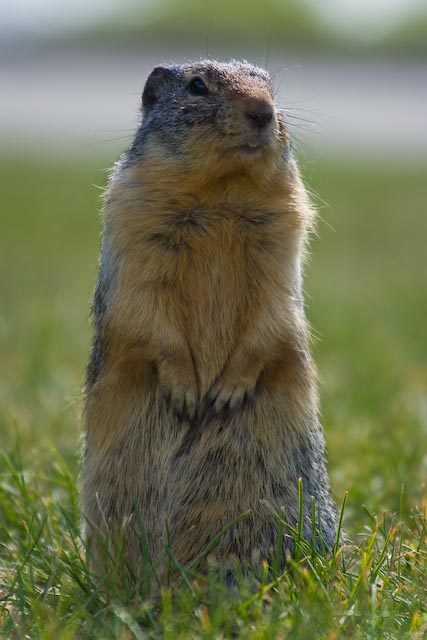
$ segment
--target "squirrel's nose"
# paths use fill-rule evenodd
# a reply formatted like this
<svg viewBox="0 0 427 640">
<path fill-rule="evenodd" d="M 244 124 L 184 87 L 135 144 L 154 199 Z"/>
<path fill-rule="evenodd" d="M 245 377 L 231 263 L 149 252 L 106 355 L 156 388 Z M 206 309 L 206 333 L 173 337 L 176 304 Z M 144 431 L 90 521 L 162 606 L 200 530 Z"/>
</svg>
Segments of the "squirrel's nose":
<svg viewBox="0 0 427 640">
<path fill-rule="evenodd" d="M 252 126 L 261 129 L 263 128 L 271 122 L 273 117 L 273 108 L 271 104 L 266 101 L 262 99 L 254 99 L 246 106 L 245 113 L 246 117 Z"/>
</svg>

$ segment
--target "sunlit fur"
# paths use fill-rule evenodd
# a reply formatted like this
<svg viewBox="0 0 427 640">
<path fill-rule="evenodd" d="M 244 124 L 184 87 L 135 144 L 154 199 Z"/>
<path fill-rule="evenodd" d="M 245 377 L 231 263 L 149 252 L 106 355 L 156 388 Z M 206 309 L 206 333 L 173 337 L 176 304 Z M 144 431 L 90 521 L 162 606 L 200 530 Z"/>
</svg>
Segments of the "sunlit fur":
<svg viewBox="0 0 427 640">
<path fill-rule="evenodd" d="M 187 565 L 231 519 L 244 512 L 249 512 L 223 535 L 211 553 L 222 562 L 237 560 L 247 567 L 255 558 L 267 558 L 276 543 L 277 513 L 282 508 L 291 527 L 298 521 L 298 478 L 303 478 L 304 500 L 303 536 L 310 538 L 312 497 L 326 547 L 334 543 L 336 520 L 325 469 L 324 444 L 318 417 L 316 373 L 309 351 L 301 285 L 301 263 L 313 213 L 289 147 L 288 133 L 276 109 L 270 126 L 254 134 L 245 114 L 249 105 L 262 102 L 273 106 L 272 89 L 267 73 L 248 64 L 206 62 L 157 68 L 147 84 L 142 120 L 131 149 L 115 167 L 105 199 L 103 247 L 99 279 L 94 302 L 95 340 L 88 372 L 84 407 L 85 447 L 83 470 L 83 509 L 90 548 L 98 563 L 103 559 L 102 540 L 114 541 L 109 549 L 114 558 L 115 541 L 121 540 L 125 559 L 136 576 L 144 575 L 144 543 L 154 565 L 162 559 L 167 538 L 178 561 Z M 190 96 L 187 81 L 196 74 L 206 81 L 209 96 Z M 259 150 L 237 148 L 259 139 Z M 282 556 L 293 546 L 285 535 Z"/>
</svg>

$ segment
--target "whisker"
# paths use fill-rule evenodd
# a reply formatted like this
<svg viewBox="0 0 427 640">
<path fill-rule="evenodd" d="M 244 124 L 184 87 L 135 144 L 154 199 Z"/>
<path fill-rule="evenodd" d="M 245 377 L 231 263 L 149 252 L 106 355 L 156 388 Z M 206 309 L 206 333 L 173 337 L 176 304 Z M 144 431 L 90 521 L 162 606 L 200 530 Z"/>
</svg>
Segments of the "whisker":
<svg viewBox="0 0 427 640">
<path fill-rule="evenodd" d="M 290 104 L 277 102 L 280 111 L 291 113 L 296 112 L 301 112 L 304 114 L 310 114 L 314 116 L 321 116 L 321 112 L 319 111 L 298 107 L 289 106 L 289 105 Z"/>
<path fill-rule="evenodd" d="M 318 213 L 317 212 L 317 216 L 320 221 L 328 227 L 331 231 L 335 233 L 336 231 L 336 229 L 322 216 Z M 326 205 L 331 209 L 332 211 L 332 209 L 331 205 Z"/>
<path fill-rule="evenodd" d="M 278 96 L 281 91 L 285 78 L 283 77 L 280 82 L 278 86 L 275 87 L 274 92 L 274 96 L 275 98 Z M 275 75 L 273 73 L 272 78 L 273 81 L 275 79 Z"/>
<path fill-rule="evenodd" d="M 314 188 L 306 185 L 306 188 L 309 194 L 322 205 L 322 208 L 325 208 L 332 209 L 332 206 L 324 200 Z"/>
<path fill-rule="evenodd" d="M 306 133 L 308 132 L 317 136 L 321 136 L 322 135 L 320 131 L 313 128 L 314 127 L 309 125 L 303 124 L 295 123 L 287 121 L 286 123 L 288 127 L 291 131 L 292 132 L 295 130 L 302 131 L 300 132 Z"/>
<path fill-rule="evenodd" d="M 282 66 L 284 67 L 279 67 L 279 68 L 271 72 L 270 75 L 272 79 L 273 81 L 279 73 L 285 72 L 283 71 L 288 71 L 288 67 L 286 67 Z"/>
<path fill-rule="evenodd" d="M 107 189 L 107 187 L 98 185 L 94 183 L 91 183 L 91 186 L 103 192 L 105 192 Z"/>
<path fill-rule="evenodd" d="M 127 136 L 114 137 L 114 138 L 99 140 L 88 142 L 82 143 L 82 146 L 93 146 L 107 143 L 119 141 L 126 140 L 129 142 L 131 141 L 132 137 L 131 135 L 125 135 Z"/>
<path fill-rule="evenodd" d="M 287 104 L 293 105 L 295 104 L 299 104 L 310 101 L 311 100 L 317 99 L 318 96 L 316 94 L 311 96 L 297 100 L 287 102 Z"/>
<path fill-rule="evenodd" d="M 124 129 L 96 129 L 97 132 L 103 133 L 107 133 L 126 132 L 130 134 L 132 134 L 133 133 L 135 129 L 133 128 L 128 128 Z"/>
<path fill-rule="evenodd" d="M 266 61 L 265 68 L 268 72 L 268 68 L 270 56 L 270 52 L 271 36 L 271 27 L 270 25 L 268 36 L 267 44 Z"/>
<path fill-rule="evenodd" d="M 210 37 L 212 26 L 212 18 L 209 23 L 206 35 L 206 58 L 210 60 L 209 45 Z"/>
<path fill-rule="evenodd" d="M 303 158 L 312 159 L 316 155 L 312 148 L 307 142 L 303 140 L 298 136 L 296 135 L 294 131 L 291 131 L 291 141 L 294 147 L 298 154 Z"/>
<path fill-rule="evenodd" d="M 282 112 L 287 118 L 291 118 L 311 125 L 315 125 L 319 123 L 317 123 L 311 119 L 301 116 L 297 114 L 293 114 L 289 112 L 284 109 L 279 109 L 279 112 Z"/>
</svg>

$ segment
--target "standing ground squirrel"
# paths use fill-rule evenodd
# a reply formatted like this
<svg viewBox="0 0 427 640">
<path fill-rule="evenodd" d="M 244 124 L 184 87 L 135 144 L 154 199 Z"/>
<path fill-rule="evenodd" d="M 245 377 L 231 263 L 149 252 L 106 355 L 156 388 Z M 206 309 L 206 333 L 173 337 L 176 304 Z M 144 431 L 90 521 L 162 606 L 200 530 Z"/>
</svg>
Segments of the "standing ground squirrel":
<svg viewBox="0 0 427 640">
<path fill-rule="evenodd" d="M 84 411 L 85 445 L 83 468 L 83 506 L 89 549 L 99 563 L 122 547 L 123 566 L 134 576 L 143 576 L 147 552 L 151 563 L 160 564 L 169 541 L 176 559 L 186 566 L 225 528 L 211 554 L 222 562 L 237 560 L 243 567 L 268 556 L 277 545 L 279 511 L 291 527 L 298 527 L 298 479 L 302 477 L 304 521 L 299 525 L 304 538 L 312 540 L 312 513 L 316 514 L 325 549 L 333 545 L 336 533 L 336 516 L 326 472 L 323 432 L 319 423 L 316 372 L 311 356 L 302 296 L 301 265 L 313 213 L 290 148 L 288 129 L 274 102 L 271 79 L 266 71 L 243 62 L 218 63 L 210 60 L 189 64 L 155 67 L 146 83 L 142 98 L 142 118 L 133 143 L 116 166 L 105 197 L 103 242 L 99 277 L 93 304 L 96 334 L 87 374 Z M 292 549 L 292 535 L 283 537 L 283 559 Z M 108 538 L 108 553 L 104 553 L 102 541 Z M 227 529 L 227 524 L 244 512 L 243 516 Z"/>
</svg>

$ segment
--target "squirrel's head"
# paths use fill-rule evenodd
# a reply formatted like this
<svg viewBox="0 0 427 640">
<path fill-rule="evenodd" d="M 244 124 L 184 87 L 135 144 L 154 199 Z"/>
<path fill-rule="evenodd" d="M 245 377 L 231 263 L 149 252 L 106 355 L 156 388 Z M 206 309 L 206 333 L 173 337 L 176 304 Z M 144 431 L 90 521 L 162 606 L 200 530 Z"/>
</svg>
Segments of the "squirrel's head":
<svg viewBox="0 0 427 640">
<path fill-rule="evenodd" d="M 147 79 L 142 97 L 142 120 L 130 153 L 130 159 L 154 153 L 168 161 L 205 169 L 216 166 L 229 167 L 258 165 L 260 159 L 280 160 L 288 146 L 288 135 L 280 113 L 276 110 L 271 79 L 267 71 L 244 62 L 220 63 L 208 60 L 189 64 L 156 67 Z"/>
</svg>

